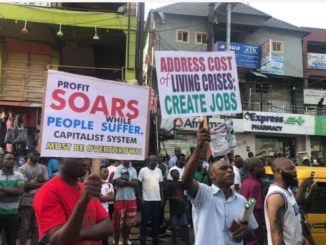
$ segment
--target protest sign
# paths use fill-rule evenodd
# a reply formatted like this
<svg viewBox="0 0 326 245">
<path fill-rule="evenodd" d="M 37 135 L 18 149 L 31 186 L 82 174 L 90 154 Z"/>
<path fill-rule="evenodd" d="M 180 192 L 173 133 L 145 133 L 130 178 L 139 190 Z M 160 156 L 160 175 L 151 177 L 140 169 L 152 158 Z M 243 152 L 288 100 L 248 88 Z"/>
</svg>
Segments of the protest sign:
<svg viewBox="0 0 326 245">
<path fill-rule="evenodd" d="M 41 155 L 55 157 L 69 157 L 104 158 L 130 160 L 144 160 L 146 153 L 146 145 L 148 133 L 149 97 L 149 88 L 131 85 L 89 77 L 54 71 L 49 71 L 47 81 L 43 109 L 41 140 Z"/>
<path fill-rule="evenodd" d="M 211 139 L 211 143 L 210 143 L 212 155 L 214 157 L 223 155 L 229 152 L 237 147 L 236 139 L 234 129 L 233 122 L 230 118 L 229 120 L 210 130 Z"/>
<path fill-rule="evenodd" d="M 241 113 L 242 109 L 241 105 L 237 72 L 237 68 L 235 60 L 234 52 L 185 52 L 155 51 L 155 57 L 157 76 L 157 81 L 159 89 L 160 104 L 163 118 L 171 118 L 212 115 Z"/>
</svg>

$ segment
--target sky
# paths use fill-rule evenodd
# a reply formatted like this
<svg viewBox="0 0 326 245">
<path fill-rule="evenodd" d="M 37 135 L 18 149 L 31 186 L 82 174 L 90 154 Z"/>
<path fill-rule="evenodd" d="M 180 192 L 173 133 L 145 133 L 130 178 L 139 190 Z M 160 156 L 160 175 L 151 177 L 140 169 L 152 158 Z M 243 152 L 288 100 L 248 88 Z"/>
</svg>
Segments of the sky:
<svg viewBox="0 0 326 245">
<path fill-rule="evenodd" d="M 326 29 L 325 12 L 326 6 L 326 2 L 297 2 L 294 1 L 290 2 L 249 2 L 249 5 L 276 18 L 294 25 L 300 27 L 312 27 Z M 171 4 L 177 2 L 163 2 L 145 1 L 145 11 L 146 17 L 148 12 L 152 9 L 158 8 L 165 5 Z M 247 1 L 243 3 L 248 3 Z"/>
</svg>

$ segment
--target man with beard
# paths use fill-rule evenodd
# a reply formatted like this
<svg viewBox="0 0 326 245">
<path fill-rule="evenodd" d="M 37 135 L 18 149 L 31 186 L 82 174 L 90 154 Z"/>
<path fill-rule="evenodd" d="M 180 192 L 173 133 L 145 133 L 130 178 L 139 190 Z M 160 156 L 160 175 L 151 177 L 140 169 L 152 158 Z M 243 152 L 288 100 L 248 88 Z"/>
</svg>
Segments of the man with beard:
<svg viewBox="0 0 326 245">
<path fill-rule="evenodd" d="M 268 191 L 265 201 L 265 217 L 266 223 L 268 244 L 275 245 L 303 245 L 301 244 L 308 245 L 309 243 L 302 235 L 301 219 L 298 205 L 292 192 L 290 187 L 298 186 L 297 172 L 294 164 L 290 159 L 281 157 L 274 160 L 271 166 L 274 177 L 274 184 L 271 185 Z"/>
<path fill-rule="evenodd" d="M 33 206 L 35 211 L 37 220 L 39 224 L 39 236 L 41 240 L 44 235 L 48 238 L 50 245 L 101 245 L 101 240 L 106 239 L 113 233 L 112 224 L 107 212 L 100 203 L 102 182 L 100 176 L 92 174 L 85 179 L 84 184 L 77 181 L 79 177 L 85 176 L 88 169 L 88 161 L 81 158 L 59 158 L 59 174 L 46 184 L 37 192 Z"/>
<path fill-rule="evenodd" d="M 187 191 L 188 195 L 192 198 L 193 208 L 193 213 L 194 229 L 196 240 L 195 245 L 202 245 L 212 244 L 217 245 L 228 245 L 243 244 L 243 240 L 250 241 L 253 237 L 253 230 L 258 227 L 254 217 L 252 215 L 249 221 L 249 225 L 240 224 L 240 218 L 244 205 L 247 201 L 244 197 L 230 189 L 234 182 L 234 175 L 232 166 L 226 161 L 219 161 L 211 163 L 209 170 L 209 176 L 213 186 L 208 186 L 204 184 L 200 183 L 193 179 L 196 172 L 201 151 L 205 147 L 206 143 L 211 141 L 209 129 L 203 128 L 203 122 L 201 122 L 197 136 L 197 146 L 185 169 L 182 181 Z M 239 224 L 239 227 L 231 232 L 228 228 L 233 220 Z"/>
</svg>

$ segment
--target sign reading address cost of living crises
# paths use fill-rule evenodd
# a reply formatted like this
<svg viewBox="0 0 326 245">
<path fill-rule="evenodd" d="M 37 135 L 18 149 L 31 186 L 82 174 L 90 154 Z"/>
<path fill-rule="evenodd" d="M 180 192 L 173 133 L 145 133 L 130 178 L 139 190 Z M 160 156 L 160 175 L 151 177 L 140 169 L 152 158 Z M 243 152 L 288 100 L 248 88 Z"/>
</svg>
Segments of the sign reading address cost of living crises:
<svg viewBox="0 0 326 245">
<path fill-rule="evenodd" d="M 160 102 L 163 118 L 169 118 L 227 114 L 242 113 L 242 108 L 240 98 L 237 69 L 234 52 L 184 52 L 156 51 L 155 56 Z"/>
<path fill-rule="evenodd" d="M 53 157 L 70 157 L 105 158 L 129 160 L 144 160 L 146 152 L 149 94 L 150 92 L 148 88 L 94 78 L 55 71 L 49 71 L 48 75 L 44 102 L 43 105 L 43 114 L 41 138 L 41 155 Z"/>
</svg>

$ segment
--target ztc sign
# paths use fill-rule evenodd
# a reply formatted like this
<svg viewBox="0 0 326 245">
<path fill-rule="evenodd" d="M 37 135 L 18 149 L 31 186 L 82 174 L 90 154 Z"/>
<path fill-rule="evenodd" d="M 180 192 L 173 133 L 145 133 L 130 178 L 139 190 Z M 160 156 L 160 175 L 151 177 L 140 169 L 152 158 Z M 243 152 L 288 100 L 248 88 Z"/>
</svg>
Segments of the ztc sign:
<svg viewBox="0 0 326 245">
<path fill-rule="evenodd" d="M 245 112 L 244 115 L 244 131 L 267 132 L 273 133 L 294 134 L 310 135 L 314 135 L 315 120 L 314 116 L 307 115 L 285 114 L 281 114 L 266 112 Z"/>
</svg>

